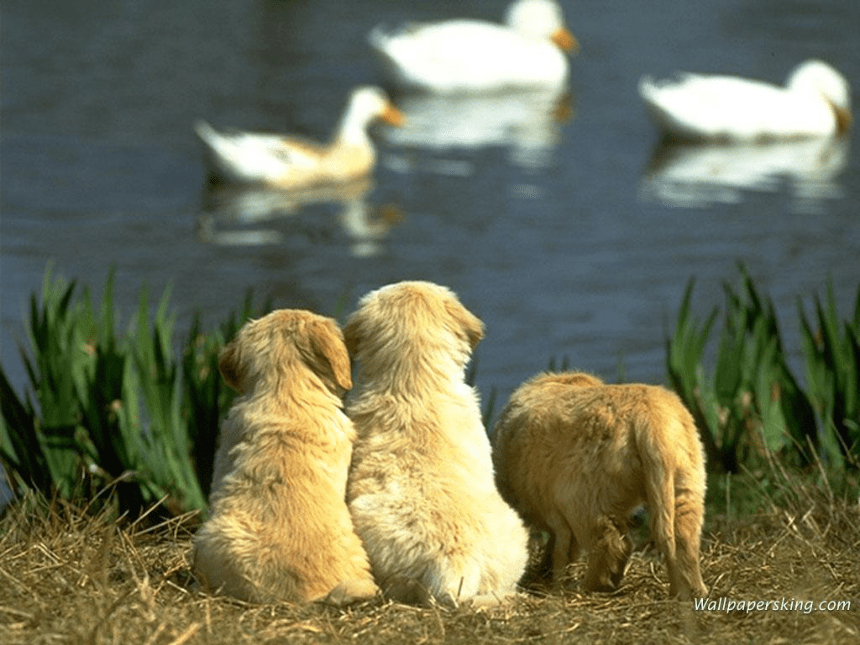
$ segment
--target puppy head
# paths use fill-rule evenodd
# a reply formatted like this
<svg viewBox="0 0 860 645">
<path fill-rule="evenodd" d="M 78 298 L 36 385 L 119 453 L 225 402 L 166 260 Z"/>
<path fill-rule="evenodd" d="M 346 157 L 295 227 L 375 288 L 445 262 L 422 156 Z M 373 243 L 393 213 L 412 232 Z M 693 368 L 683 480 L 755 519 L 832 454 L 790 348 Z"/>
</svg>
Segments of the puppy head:
<svg viewBox="0 0 860 645">
<path fill-rule="evenodd" d="M 484 326 L 481 320 L 465 308 L 450 289 L 428 282 L 408 281 L 385 286 L 364 296 L 359 303 L 359 309 L 350 316 L 344 328 L 345 341 L 351 354 L 364 362 L 379 359 L 395 361 L 398 356 L 418 358 L 418 355 L 434 356 L 440 354 L 449 354 L 462 368 L 484 334 Z"/>
<path fill-rule="evenodd" d="M 229 386 L 241 393 L 246 393 L 258 387 L 276 388 L 288 384 L 303 369 L 309 369 L 320 378 L 331 391 L 338 395 L 352 387 L 349 357 L 343 339 L 342 332 L 334 320 L 307 311 L 282 309 L 274 311 L 259 319 L 250 321 L 243 326 L 234 340 L 225 347 L 219 358 L 219 371 Z"/>
</svg>

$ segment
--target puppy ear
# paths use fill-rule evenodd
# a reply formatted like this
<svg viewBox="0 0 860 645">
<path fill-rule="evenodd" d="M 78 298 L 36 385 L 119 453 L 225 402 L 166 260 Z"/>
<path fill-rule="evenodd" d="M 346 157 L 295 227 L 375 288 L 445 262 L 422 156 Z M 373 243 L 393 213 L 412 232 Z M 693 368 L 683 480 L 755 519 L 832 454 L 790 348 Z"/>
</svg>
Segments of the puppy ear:
<svg viewBox="0 0 860 645">
<path fill-rule="evenodd" d="M 346 347 L 350 356 L 355 357 L 359 348 L 359 334 L 360 322 L 357 314 L 353 313 L 348 319 L 343 329 L 343 334 Z"/>
<path fill-rule="evenodd" d="M 459 327 L 459 331 L 464 334 L 472 350 L 474 350 L 477 345 L 482 339 L 484 335 L 484 326 L 481 320 L 465 308 L 462 304 L 456 301 L 446 303 L 446 309 L 448 313 Z"/>
<path fill-rule="evenodd" d="M 242 391 L 241 383 L 242 379 L 241 372 L 241 356 L 237 340 L 234 340 L 223 349 L 220 354 L 218 367 L 221 375 L 229 387 L 241 393 Z"/>
<path fill-rule="evenodd" d="M 325 319 L 309 325 L 307 330 L 312 350 L 315 355 L 315 360 L 319 362 L 321 357 L 324 368 L 330 368 L 338 385 L 345 390 L 350 390 L 352 386 L 350 358 L 341 331 L 333 319 Z"/>
</svg>

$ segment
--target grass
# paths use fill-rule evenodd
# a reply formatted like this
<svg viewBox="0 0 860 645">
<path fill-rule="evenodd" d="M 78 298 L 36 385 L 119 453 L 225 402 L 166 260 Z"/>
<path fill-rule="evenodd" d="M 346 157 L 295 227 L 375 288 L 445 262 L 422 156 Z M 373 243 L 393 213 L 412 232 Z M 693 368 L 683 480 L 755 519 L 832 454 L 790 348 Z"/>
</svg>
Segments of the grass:
<svg viewBox="0 0 860 645">
<path fill-rule="evenodd" d="M 174 314 L 169 311 L 170 290 L 166 289 L 152 313 L 147 288 L 141 289 L 137 313 L 123 330 L 115 315 L 113 297 L 113 274 L 108 278 L 98 308 L 93 303 L 89 290 L 53 275 L 50 265 L 46 271 L 40 297 L 32 295 L 27 329 L 29 352 L 21 350 L 30 386 L 22 399 L 0 370 L 0 460 L 15 492 L 33 488 L 47 497 L 58 495 L 66 500 L 101 499 L 96 493 L 106 486 L 115 492 L 114 499 L 121 510 L 136 516 L 157 500 L 167 499 L 163 509 L 172 515 L 205 508 L 220 420 L 234 397 L 216 370 L 220 350 L 246 319 L 256 314 L 249 294 L 239 314 L 232 313 L 221 326 L 205 331 L 198 313 L 193 320 L 188 337 L 179 343 L 174 336 Z"/>
<path fill-rule="evenodd" d="M 713 601 L 784 601 L 796 605 L 793 611 L 697 611 L 692 603 L 668 600 L 665 570 L 649 541 L 637 530 L 637 548 L 621 589 L 614 594 L 584 594 L 579 590 L 584 564 L 574 564 L 565 590 L 527 592 L 502 607 L 478 610 L 410 607 L 376 600 L 343 610 L 317 605 L 250 605 L 202 593 L 196 588 L 188 567 L 189 541 L 198 519 L 193 513 L 152 525 L 79 509 L 59 500 L 50 505 L 36 494 L 10 509 L 0 523 L 0 641 L 8 645 L 137 643 L 142 645 L 300 643 L 426 644 L 597 643 L 860 643 L 860 511 L 855 484 L 851 497 L 835 495 L 830 482 L 801 477 L 774 462 L 768 475 L 774 482 L 766 493 L 750 475 L 720 476 L 747 495 L 750 505 L 742 515 L 724 512 L 725 487 L 712 486 L 702 555 L 703 573 Z M 819 601 L 852 601 L 849 611 L 817 611 Z M 814 603 L 813 611 L 805 612 L 807 601 Z"/>
<path fill-rule="evenodd" d="M 832 285 L 828 283 L 826 303 L 815 297 L 816 326 L 808 320 L 799 302 L 806 384 L 791 371 L 773 305 L 768 297 L 761 295 L 742 265 L 740 288 L 725 284 L 725 316 L 717 344 L 715 365 L 709 371 L 704 356 L 718 317 L 716 306 L 704 320 L 697 320 L 691 312 L 693 280 L 688 283 L 672 335 L 666 341 L 666 363 L 669 382 L 695 417 L 706 450 L 709 469 L 716 472 L 735 472 L 762 462 L 763 456 L 772 451 L 801 465 L 811 465 L 817 457 L 825 460 L 829 467 L 857 469 L 860 464 L 860 285 L 852 315 L 841 321 L 834 303 Z"/>
<path fill-rule="evenodd" d="M 35 488 L 48 498 L 57 495 L 68 501 L 106 499 L 96 493 L 108 487 L 119 510 L 136 517 L 157 500 L 165 500 L 159 513 L 169 516 L 206 508 L 219 424 L 234 397 L 217 372 L 218 352 L 246 319 L 270 310 L 271 302 L 256 310 L 249 294 L 242 309 L 220 325 L 206 330 L 198 314 L 184 340 L 175 338 L 169 288 L 151 309 L 147 288 L 140 290 L 138 312 L 123 328 L 114 311 L 112 274 L 96 307 L 87 288 L 54 276 L 49 264 L 39 296 L 33 294 L 26 328 L 29 346 L 22 352 L 29 382 L 23 396 L 14 390 L 0 367 L 0 462 L 16 493 Z M 817 298 L 811 320 L 800 305 L 806 387 L 789 369 L 773 306 L 741 267 L 741 289 L 726 285 L 726 312 L 712 371 L 706 368 L 704 354 L 717 320 L 717 309 L 702 322 L 691 315 L 692 281 L 685 292 L 673 334 L 666 341 L 667 369 L 671 383 L 695 416 L 706 449 L 710 471 L 735 473 L 760 467 L 768 451 L 807 468 L 820 458 L 833 470 L 858 470 L 860 457 L 860 287 L 852 316 L 842 321 L 838 315 L 830 285 L 824 302 Z M 492 387 L 484 401 L 483 420 L 488 424 L 499 401 Z M 471 383 L 479 365 L 474 361 L 467 376 Z"/>
</svg>

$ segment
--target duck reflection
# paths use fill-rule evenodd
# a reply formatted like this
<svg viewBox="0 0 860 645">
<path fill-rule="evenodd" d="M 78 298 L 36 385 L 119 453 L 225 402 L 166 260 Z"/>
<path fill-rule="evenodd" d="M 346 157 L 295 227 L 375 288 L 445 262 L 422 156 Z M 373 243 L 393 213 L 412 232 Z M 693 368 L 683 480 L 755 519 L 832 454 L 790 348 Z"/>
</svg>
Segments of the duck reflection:
<svg viewBox="0 0 860 645">
<path fill-rule="evenodd" d="M 657 147 L 640 183 L 640 195 L 643 199 L 681 207 L 701 207 L 721 203 L 737 203 L 743 200 L 743 191 L 776 192 L 786 181 L 792 192 L 792 207 L 799 211 L 820 211 L 824 200 L 841 197 L 843 193 L 838 177 L 847 165 L 849 153 L 849 138 L 836 136 L 787 141 L 776 141 L 753 144 L 697 144 L 663 143 Z"/>
<path fill-rule="evenodd" d="M 389 143 L 404 148 L 418 147 L 428 150 L 443 158 L 424 162 L 423 168 L 443 174 L 472 174 L 472 164 L 444 159 L 444 153 L 495 146 L 508 148 L 511 162 L 525 169 L 541 169 L 550 165 L 553 151 L 561 139 L 561 126 L 572 114 L 572 96 L 556 91 L 518 91 L 504 94 L 482 95 L 453 95 L 413 94 L 397 98 L 398 109 L 405 115 L 405 126 L 382 133 Z M 402 157 L 399 170 L 414 170 L 411 162 Z"/>
<path fill-rule="evenodd" d="M 285 229 L 272 226 L 277 220 L 300 215 L 314 205 L 334 205 L 338 212 L 338 221 L 350 240 L 350 254 L 356 257 L 369 257 L 379 254 L 382 249 L 381 241 L 387 236 L 391 228 L 402 220 L 402 214 L 396 206 L 390 205 L 377 206 L 368 199 L 375 184 L 369 177 L 344 184 L 325 185 L 303 190 L 286 190 L 254 185 L 210 184 L 204 189 L 202 214 L 199 220 L 198 233 L 201 241 L 221 245 L 264 245 L 281 243 L 289 233 Z"/>
</svg>

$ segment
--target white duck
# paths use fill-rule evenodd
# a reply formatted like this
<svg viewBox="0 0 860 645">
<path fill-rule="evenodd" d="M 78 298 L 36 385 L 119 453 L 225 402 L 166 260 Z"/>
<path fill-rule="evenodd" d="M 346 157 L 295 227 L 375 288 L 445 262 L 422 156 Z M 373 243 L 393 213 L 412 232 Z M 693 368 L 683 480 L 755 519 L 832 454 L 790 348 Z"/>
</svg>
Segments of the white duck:
<svg viewBox="0 0 860 645">
<path fill-rule="evenodd" d="M 476 20 L 461 19 L 430 23 L 409 23 L 391 31 L 377 26 L 369 35 L 369 44 L 378 53 L 394 82 L 408 88 L 440 93 L 490 92 L 508 88 L 561 88 L 568 79 L 568 61 L 564 51 L 578 49 L 578 43 L 565 26 L 561 9 L 555 0 L 516 0 L 507 10 L 505 25 Z"/>
<path fill-rule="evenodd" d="M 671 136 L 682 139 L 700 140 L 750 141 L 836 135 L 851 127 L 850 88 L 845 78 L 829 65 L 817 60 L 808 60 L 796 67 L 788 77 L 785 87 L 731 76 L 713 76 L 685 73 L 675 79 L 656 82 L 644 76 L 639 83 L 639 93 L 659 125 Z"/>
<path fill-rule="evenodd" d="M 393 125 L 400 125 L 404 121 L 402 114 L 391 104 L 383 91 L 374 87 L 357 87 L 351 94 L 347 107 L 332 141 L 327 145 L 318 145 L 298 138 L 239 131 L 220 133 L 205 122 L 195 123 L 195 130 L 206 146 L 215 173 L 228 181 L 264 184 L 284 189 L 301 189 L 321 184 L 350 181 L 369 173 L 375 165 L 376 156 L 373 144 L 368 135 L 367 128 L 375 119 L 381 119 Z"/>
</svg>

